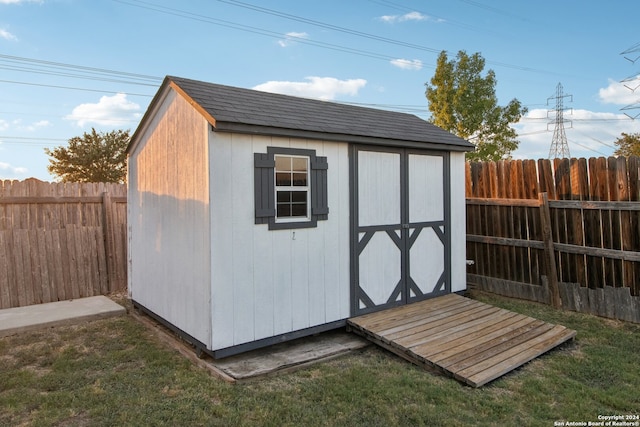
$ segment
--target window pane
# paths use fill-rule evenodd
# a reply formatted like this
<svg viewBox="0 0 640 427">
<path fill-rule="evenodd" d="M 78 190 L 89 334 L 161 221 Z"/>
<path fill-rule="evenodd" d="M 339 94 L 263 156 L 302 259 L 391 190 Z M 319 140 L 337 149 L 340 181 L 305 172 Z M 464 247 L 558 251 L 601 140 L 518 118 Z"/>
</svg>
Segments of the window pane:
<svg viewBox="0 0 640 427">
<path fill-rule="evenodd" d="M 279 172 L 277 173 L 276 174 L 276 185 L 279 186 L 291 186 L 292 184 L 292 178 L 291 173 L 287 173 Z"/>
<path fill-rule="evenodd" d="M 307 171 L 307 158 L 293 158 L 293 171 Z"/>
<path fill-rule="evenodd" d="M 277 171 L 290 171 L 291 169 L 291 157 L 279 156 L 274 156 L 275 160 L 275 166 Z"/>
<path fill-rule="evenodd" d="M 277 203 L 287 203 L 291 202 L 291 192 L 287 191 L 278 191 L 277 194 Z"/>
<path fill-rule="evenodd" d="M 274 155 L 275 165 L 276 218 L 292 220 L 298 220 L 308 218 L 309 212 L 309 203 L 308 205 L 310 179 L 309 172 L 309 158 L 304 156 Z M 292 191 L 295 188 L 300 191 Z"/>
<path fill-rule="evenodd" d="M 277 204 L 277 216 L 281 218 L 286 217 L 290 217 L 291 215 L 291 205 L 287 203 L 285 204 Z"/>
<path fill-rule="evenodd" d="M 305 173 L 294 173 L 293 176 L 293 185 L 296 186 L 306 186 L 307 184 L 307 174 Z"/>
<path fill-rule="evenodd" d="M 304 191 L 293 191 L 295 192 L 291 192 L 291 201 L 295 203 L 306 203 L 307 201 L 307 193 Z"/>
<path fill-rule="evenodd" d="M 305 203 L 299 204 L 295 204 L 291 205 L 292 212 L 292 216 L 295 217 L 306 217 L 307 215 L 307 208 L 306 201 Z"/>
</svg>

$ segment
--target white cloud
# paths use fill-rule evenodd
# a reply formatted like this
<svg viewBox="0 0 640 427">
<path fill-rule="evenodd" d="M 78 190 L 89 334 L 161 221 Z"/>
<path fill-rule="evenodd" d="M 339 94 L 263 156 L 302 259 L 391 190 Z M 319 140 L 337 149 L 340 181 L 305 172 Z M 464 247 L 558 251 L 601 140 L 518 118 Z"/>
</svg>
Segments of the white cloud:
<svg viewBox="0 0 640 427">
<path fill-rule="evenodd" d="M 338 95 L 348 95 L 353 96 L 357 95 L 358 91 L 366 85 L 367 81 L 363 79 L 357 79 L 341 80 L 330 77 L 319 77 L 311 76 L 305 78 L 306 82 L 274 81 L 270 81 L 256 86 L 252 89 L 268 92 L 328 100 L 332 100 Z"/>
<path fill-rule="evenodd" d="M 287 47 L 291 45 L 296 41 L 300 39 L 308 39 L 309 35 L 305 32 L 290 32 L 285 34 L 285 39 L 279 40 L 278 43 L 281 47 Z"/>
<path fill-rule="evenodd" d="M 404 59 L 394 59 L 389 62 L 394 66 L 402 69 L 411 70 L 418 70 L 422 69 L 423 65 L 422 61 L 417 59 L 412 60 Z"/>
<path fill-rule="evenodd" d="M 47 120 L 42 120 L 33 124 L 33 126 L 37 128 L 50 126 L 51 124 L 52 123 Z"/>
<path fill-rule="evenodd" d="M 49 120 L 41 120 L 27 125 L 23 124 L 21 119 L 15 119 L 11 121 L 0 119 L 0 131 L 5 131 L 9 129 L 16 131 L 26 131 L 30 132 L 46 127 L 53 125 Z"/>
<path fill-rule="evenodd" d="M 416 11 L 412 11 L 403 15 L 384 15 L 379 18 L 378 19 L 384 22 L 391 23 L 403 22 L 410 21 L 416 21 L 433 20 L 428 16 Z M 442 19 L 434 19 L 438 22 L 442 22 Z"/>
<path fill-rule="evenodd" d="M 613 142 L 624 132 L 629 133 L 640 132 L 640 120 L 632 120 L 621 113 L 596 112 L 585 110 L 572 110 L 564 113 L 564 128 L 570 152 L 572 157 L 582 157 L 586 158 L 612 155 L 616 147 Z M 531 159 L 548 158 L 555 126 L 553 114 L 547 115 L 547 109 L 535 109 L 529 111 L 521 121 L 513 126 L 518 131 L 520 144 L 518 149 L 513 153 L 513 157 L 519 159 Z"/>
<path fill-rule="evenodd" d="M 18 38 L 14 35 L 8 31 L 4 29 L 0 28 L 0 38 L 11 41 L 18 41 Z"/>
<path fill-rule="evenodd" d="M 607 104 L 626 105 L 636 103 L 640 101 L 640 79 L 631 80 L 627 82 L 623 83 L 609 79 L 609 84 L 607 87 L 599 89 L 599 97 L 602 102 Z"/>
<path fill-rule="evenodd" d="M 35 131 L 39 129 L 51 126 L 51 122 L 47 120 L 41 120 L 39 121 L 31 124 L 20 128 L 20 130 L 29 131 Z"/>
<path fill-rule="evenodd" d="M 4 162 L 0 162 L 0 173 L 1 179 L 10 179 L 23 178 L 29 170 L 24 167 L 15 167 L 8 163 Z"/>
<path fill-rule="evenodd" d="M 139 112 L 140 106 L 134 102 L 128 101 L 125 93 L 119 93 L 112 96 L 105 96 L 101 97 L 98 103 L 92 104 L 90 103 L 77 105 L 73 110 L 71 114 L 66 116 L 65 119 L 75 121 L 79 127 L 83 127 L 89 123 L 94 123 L 99 125 L 114 126 L 121 126 L 126 125 L 140 118 L 141 114 Z"/>
</svg>

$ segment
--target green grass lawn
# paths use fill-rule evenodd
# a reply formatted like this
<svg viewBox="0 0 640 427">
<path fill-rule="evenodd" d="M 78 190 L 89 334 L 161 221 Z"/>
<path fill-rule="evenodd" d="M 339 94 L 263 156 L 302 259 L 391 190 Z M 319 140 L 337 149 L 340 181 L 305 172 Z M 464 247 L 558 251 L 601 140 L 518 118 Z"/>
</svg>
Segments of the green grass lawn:
<svg viewBox="0 0 640 427">
<path fill-rule="evenodd" d="M 196 425 L 245 426 L 325 425 L 334 426 L 441 426 L 498 425 L 553 426 L 555 421 L 598 421 L 598 415 L 640 415 L 640 326 L 569 312 L 555 311 L 544 305 L 481 294 L 475 296 L 482 301 L 577 330 L 577 338 L 480 389 L 473 389 L 449 378 L 429 373 L 373 346 L 361 351 L 295 372 L 235 385 L 227 384 L 195 366 L 162 343 L 141 324 L 130 316 L 93 322 L 78 326 L 54 328 L 0 339 L 0 425 L 75 426 L 153 425 L 190 426 Z"/>
</svg>

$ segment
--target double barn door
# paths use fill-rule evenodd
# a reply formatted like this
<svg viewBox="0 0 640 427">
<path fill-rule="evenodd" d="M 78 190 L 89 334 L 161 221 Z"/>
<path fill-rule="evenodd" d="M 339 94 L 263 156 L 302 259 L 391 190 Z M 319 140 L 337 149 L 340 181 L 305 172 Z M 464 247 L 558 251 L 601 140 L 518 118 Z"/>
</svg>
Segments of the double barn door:
<svg viewBox="0 0 640 427">
<path fill-rule="evenodd" d="M 450 292 L 449 196 L 449 165 L 447 153 L 405 149 L 393 149 L 383 150 L 366 147 L 354 147 L 351 158 L 353 203 L 352 208 L 352 315 L 359 315 L 440 295 Z"/>
</svg>

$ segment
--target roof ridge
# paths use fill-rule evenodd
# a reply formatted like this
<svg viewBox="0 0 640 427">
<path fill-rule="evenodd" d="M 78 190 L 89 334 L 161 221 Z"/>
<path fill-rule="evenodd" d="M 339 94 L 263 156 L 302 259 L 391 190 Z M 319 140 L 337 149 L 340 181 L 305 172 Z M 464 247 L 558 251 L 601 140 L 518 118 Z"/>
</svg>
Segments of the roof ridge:
<svg viewBox="0 0 640 427">
<path fill-rule="evenodd" d="M 396 111 L 373 107 L 369 107 L 360 105 L 354 105 L 350 103 L 333 100 L 325 100 L 317 98 L 271 92 L 257 89 L 233 86 L 182 77 L 167 75 L 166 77 L 171 80 L 177 82 L 179 80 L 203 85 L 214 86 L 231 90 L 246 91 L 253 94 L 258 95 L 266 94 L 266 96 L 280 97 L 284 99 L 291 99 L 305 100 L 325 104 L 343 106 L 348 106 L 355 109 L 373 110 L 393 114 L 415 117 L 424 121 L 414 114 L 410 113 Z"/>
<path fill-rule="evenodd" d="M 463 151 L 470 151 L 474 146 L 467 141 L 412 114 L 311 98 L 288 95 L 201 81 L 177 76 L 167 75 L 142 120 L 139 129 L 143 128 L 157 106 L 161 102 L 168 90 L 177 90 L 180 95 L 186 97 L 211 125 L 217 131 L 257 134 L 379 145 Z M 137 130 L 132 139 L 137 136 Z"/>
</svg>

